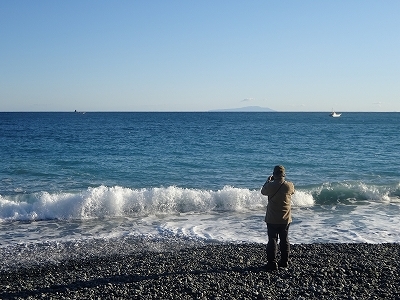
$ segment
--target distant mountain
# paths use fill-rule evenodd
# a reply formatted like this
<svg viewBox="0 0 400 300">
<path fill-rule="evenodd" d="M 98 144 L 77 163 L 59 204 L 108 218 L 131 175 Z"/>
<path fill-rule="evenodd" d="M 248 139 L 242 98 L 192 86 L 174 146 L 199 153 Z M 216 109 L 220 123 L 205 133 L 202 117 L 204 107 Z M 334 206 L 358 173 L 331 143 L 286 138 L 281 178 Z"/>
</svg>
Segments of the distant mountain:
<svg viewBox="0 0 400 300">
<path fill-rule="evenodd" d="M 256 106 L 248 106 L 247 107 L 228 109 L 222 109 L 212 110 L 209 112 L 277 112 L 269 108 Z"/>
</svg>

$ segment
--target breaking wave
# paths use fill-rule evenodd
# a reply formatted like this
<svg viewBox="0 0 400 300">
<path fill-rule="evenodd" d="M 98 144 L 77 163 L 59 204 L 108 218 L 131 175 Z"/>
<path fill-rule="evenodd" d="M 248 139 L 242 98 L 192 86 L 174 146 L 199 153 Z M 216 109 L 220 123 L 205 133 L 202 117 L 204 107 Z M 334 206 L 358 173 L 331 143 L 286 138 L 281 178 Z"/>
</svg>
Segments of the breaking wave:
<svg viewBox="0 0 400 300">
<path fill-rule="evenodd" d="M 261 195 L 259 190 L 252 190 L 227 186 L 218 191 L 182 188 L 176 186 L 153 188 L 134 189 L 117 186 L 112 187 L 100 186 L 77 192 L 68 192 L 53 193 L 45 192 L 29 194 L 22 194 L 11 196 L 0 196 L 0 222 L 50 220 L 54 219 L 65 220 L 80 220 L 113 217 L 139 217 L 151 215 L 170 215 L 182 213 L 204 213 L 214 211 L 230 211 L 235 212 L 265 209 L 267 198 Z M 309 207 L 315 205 L 353 204 L 358 201 L 370 200 L 375 201 L 398 201 L 400 197 L 400 184 L 391 187 L 366 185 L 361 183 L 340 183 L 334 184 L 330 183 L 317 186 L 297 189 L 292 199 L 293 207 Z"/>
</svg>

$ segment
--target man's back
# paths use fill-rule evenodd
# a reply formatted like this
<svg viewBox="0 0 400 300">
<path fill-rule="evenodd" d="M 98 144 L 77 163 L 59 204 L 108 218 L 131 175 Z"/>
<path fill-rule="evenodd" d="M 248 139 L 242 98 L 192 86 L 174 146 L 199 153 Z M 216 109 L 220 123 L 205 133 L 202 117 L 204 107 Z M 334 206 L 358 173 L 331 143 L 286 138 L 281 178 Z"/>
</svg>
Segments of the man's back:
<svg viewBox="0 0 400 300">
<path fill-rule="evenodd" d="M 294 192 L 294 186 L 292 182 L 285 181 L 283 180 L 277 180 L 266 183 L 262 188 L 261 193 L 264 195 L 268 196 L 268 200 L 267 209 L 265 220 L 266 223 L 277 224 L 287 224 L 292 222 L 291 213 L 291 197 Z"/>
</svg>

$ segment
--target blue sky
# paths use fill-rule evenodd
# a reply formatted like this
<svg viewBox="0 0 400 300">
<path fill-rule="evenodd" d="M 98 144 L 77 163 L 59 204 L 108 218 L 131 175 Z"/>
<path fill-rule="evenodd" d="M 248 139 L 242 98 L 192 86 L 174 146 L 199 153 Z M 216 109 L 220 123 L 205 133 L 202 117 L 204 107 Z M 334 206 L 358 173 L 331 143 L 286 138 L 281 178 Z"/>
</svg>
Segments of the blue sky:
<svg viewBox="0 0 400 300">
<path fill-rule="evenodd" d="M 400 111 L 400 1 L 371 1 L 365 0 L 339 1 L 209 1 L 205 0 L 165 1 L 53 1 L 2 0 L 0 6 L 0 111 L 138 111 L 206 111 L 216 109 L 255 106 L 267 107 L 280 111 Z"/>
</svg>

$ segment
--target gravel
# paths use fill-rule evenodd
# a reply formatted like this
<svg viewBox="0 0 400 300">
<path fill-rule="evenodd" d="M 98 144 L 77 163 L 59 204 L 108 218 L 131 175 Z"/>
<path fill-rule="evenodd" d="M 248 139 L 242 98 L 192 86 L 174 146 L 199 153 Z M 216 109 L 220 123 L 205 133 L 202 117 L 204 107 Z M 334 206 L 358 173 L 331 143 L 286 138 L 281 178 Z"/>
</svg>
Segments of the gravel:
<svg viewBox="0 0 400 300">
<path fill-rule="evenodd" d="M 288 269 L 281 268 L 277 271 L 267 272 L 265 268 L 266 261 L 265 244 L 211 244 L 161 252 L 141 251 L 134 254 L 109 255 L 80 259 L 74 258 L 55 263 L 18 267 L 0 272 L 0 299 L 168 299 L 400 299 L 400 244 L 299 244 L 291 245 L 291 260 Z"/>
</svg>

